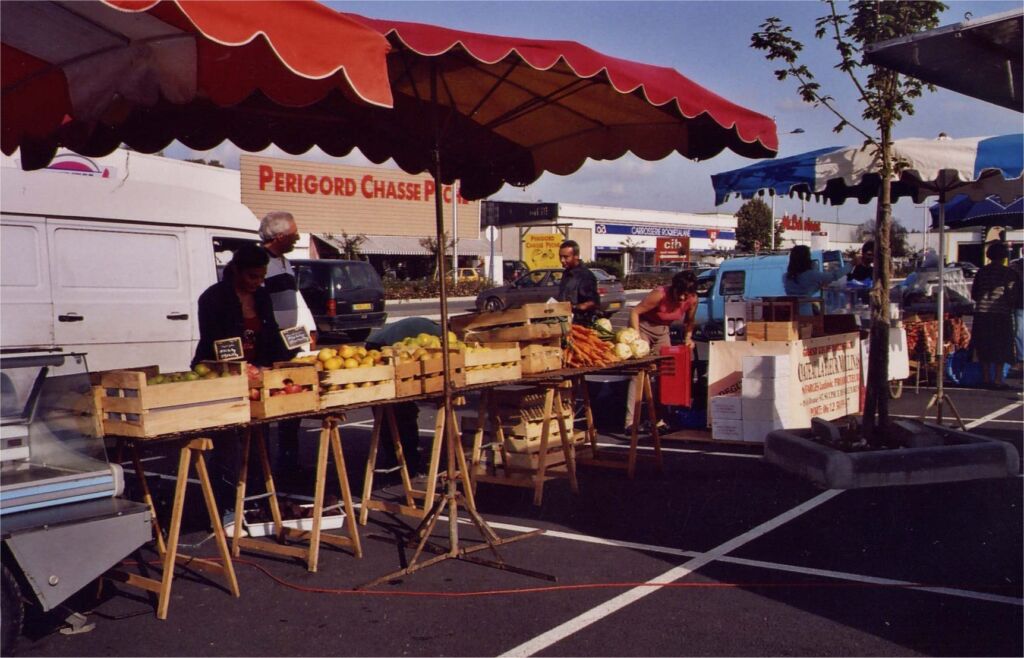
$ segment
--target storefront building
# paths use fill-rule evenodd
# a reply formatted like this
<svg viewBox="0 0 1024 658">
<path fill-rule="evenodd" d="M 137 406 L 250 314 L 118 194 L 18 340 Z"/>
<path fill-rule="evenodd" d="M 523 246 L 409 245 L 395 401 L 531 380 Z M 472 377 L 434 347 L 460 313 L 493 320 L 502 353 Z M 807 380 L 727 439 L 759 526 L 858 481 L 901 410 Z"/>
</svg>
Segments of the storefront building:
<svg viewBox="0 0 1024 658">
<path fill-rule="evenodd" d="M 242 154 L 240 160 L 242 201 L 258 218 L 273 210 L 284 210 L 294 214 L 300 233 L 309 235 L 309 256 L 316 258 L 344 258 L 353 252 L 345 249 L 359 235 L 358 254 L 369 261 L 381 274 L 410 279 L 431 276 L 435 270 L 432 252 L 426 243 L 435 237 L 435 189 L 433 181 L 428 175 L 413 176 L 396 169 L 380 167 L 361 167 Z M 459 266 L 485 267 L 484 257 L 490 252 L 480 232 L 480 202 L 454 197 L 451 185 L 442 189 L 445 231 L 450 236 L 457 234 Z M 453 232 L 453 218 L 458 230 Z"/>
<path fill-rule="evenodd" d="M 689 213 L 571 204 L 534 204 L 492 201 L 484 201 L 483 220 L 500 227 L 499 249 L 504 261 L 526 261 L 528 266 L 535 267 L 537 263 L 531 261 L 531 245 L 544 243 L 538 236 L 555 234 L 579 242 L 583 260 L 612 260 L 629 272 L 645 270 L 663 265 L 677 266 L 681 263 L 698 263 L 715 255 L 733 251 L 736 245 L 736 219 L 734 215 L 714 213 Z"/>
</svg>

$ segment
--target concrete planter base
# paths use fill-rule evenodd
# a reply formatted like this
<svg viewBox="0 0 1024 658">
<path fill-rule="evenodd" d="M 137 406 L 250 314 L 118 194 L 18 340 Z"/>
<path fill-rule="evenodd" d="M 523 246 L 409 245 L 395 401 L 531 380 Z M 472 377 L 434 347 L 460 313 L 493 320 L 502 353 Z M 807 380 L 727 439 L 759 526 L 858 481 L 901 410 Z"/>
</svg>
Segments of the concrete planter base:
<svg viewBox="0 0 1024 658">
<path fill-rule="evenodd" d="M 919 429 L 910 436 L 907 444 L 915 447 L 847 452 L 829 446 L 817 440 L 812 430 L 778 430 L 767 435 L 765 443 L 765 460 L 825 488 L 846 489 L 870 487 L 924 484 L 1017 476 L 1020 471 L 1020 458 L 1015 447 L 1005 442 L 928 423 L 915 422 L 911 424 Z"/>
</svg>

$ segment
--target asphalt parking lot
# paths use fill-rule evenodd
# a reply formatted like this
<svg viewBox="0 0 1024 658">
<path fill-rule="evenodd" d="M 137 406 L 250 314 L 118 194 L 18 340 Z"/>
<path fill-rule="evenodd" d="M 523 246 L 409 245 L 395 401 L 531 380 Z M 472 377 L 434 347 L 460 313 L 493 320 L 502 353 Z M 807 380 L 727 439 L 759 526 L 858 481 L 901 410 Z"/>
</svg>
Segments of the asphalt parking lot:
<svg viewBox="0 0 1024 658">
<path fill-rule="evenodd" d="M 167 655 L 886 655 L 1022 655 L 1022 605 L 1022 478 L 922 486 L 825 492 L 762 461 L 756 448 L 668 441 L 663 474 L 644 464 L 633 481 L 617 470 L 580 468 L 580 494 L 572 494 L 565 480 L 547 484 L 542 507 L 534 507 L 528 490 L 480 484 L 477 507 L 500 535 L 542 527 L 544 535 L 501 547 L 507 563 L 557 576 L 556 583 L 465 562 L 449 561 L 364 592 L 352 587 L 400 568 L 403 553 L 394 545 L 370 536 L 392 534 L 401 521 L 375 511 L 362 531 L 364 558 L 329 548 L 322 549 L 319 573 L 311 574 L 296 562 L 244 553 L 237 565 L 242 597 L 234 600 L 219 584 L 180 566 L 167 621 L 156 620 L 152 601 L 133 590 L 106 586 L 98 602 L 86 604 L 96 629 L 79 635 L 58 634 L 59 618 L 36 619 L 19 646 L 21 656 Z M 973 431 L 1021 445 L 1024 411 L 1019 393 L 951 389 L 952 397 Z M 360 490 L 370 423 L 364 413 L 348 417 L 342 434 L 354 492 Z M 214 556 L 195 494 L 195 511 L 186 520 L 188 552 Z M 893 413 L 917 417 L 932 390 L 910 388 L 893 405 Z M 154 473 L 170 472 L 173 462 L 156 454 L 145 466 Z M 377 496 L 397 495 L 393 475 L 374 491 Z M 477 534 L 469 524 L 460 525 L 465 546 L 477 542 Z M 601 442 L 621 451 L 622 435 L 602 434 Z M 172 484 L 164 478 L 157 485 L 157 496 L 166 496 Z M 432 427 L 431 413 L 423 409 L 420 427 Z M 440 524 L 434 533 L 445 540 L 448 526 Z M 300 485 L 289 490 L 309 495 Z"/>
</svg>

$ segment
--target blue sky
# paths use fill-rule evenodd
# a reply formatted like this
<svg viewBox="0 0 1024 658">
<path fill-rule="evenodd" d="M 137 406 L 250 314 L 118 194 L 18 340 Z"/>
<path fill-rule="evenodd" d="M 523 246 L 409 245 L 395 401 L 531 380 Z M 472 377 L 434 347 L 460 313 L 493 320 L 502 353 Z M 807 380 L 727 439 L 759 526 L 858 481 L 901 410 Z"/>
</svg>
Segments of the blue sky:
<svg viewBox="0 0 1024 658">
<path fill-rule="evenodd" d="M 859 142 L 858 135 L 849 129 L 838 135 L 831 131 L 837 120 L 828 110 L 801 103 L 793 81 L 778 82 L 771 71 L 778 67 L 749 46 L 750 36 L 768 16 L 777 16 L 793 27 L 795 36 L 806 44 L 802 61 L 811 67 L 826 92 L 837 98 L 839 107 L 859 120 L 860 112 L 849 80 L 831 69 L 837 61 L 831 42 L 813 39 L 814 20 L 828 11 L 827 4 L 801 0 L 787 2 L 695 1 L 651 2 L 426 2 L 327 2 L 331 7 L 372 17 L 433 23 L 459 29 L 525 37 L 575 40 L 609 55 L 674 68 L 687 77 L 736 103 L 775 118 L 780 136 L 780 157 L 824 147 Z M 714 173 L 744 166 L 754 161 L 727 152 L 700 164 L 675 155 L 653 163 L 630 156 L 611 162 L 590 162 L 570 177 L 547 174 L 528 188 L 504 188 L 494 199 L 575 203 L 690 212 L 735 212 L 741 203 L 734 200 L 716 207 L 710 177 Z M 918 100 L 915 115 L 904 119 L 895 129 L 895 137 L 933 137 L 942 131 L 954 138 L 1020 132 L 1022 114 L 941 89 Z M 806 203 L 805 214 L 813 219 L 857 223 L 874 216 L 874 204 L 847 203 L 837 207 Z M 976 18 L 1014 9 L 1020 2 L 979 1 L 949 3 L 939 22 L 943 25 L 962 21 L 967 11 Z M 906 200 L 896 205 L 895 216 L 911 229 L 922 226 L 922 210 Z M 215 157 L 237 168 L 237 150 L 226 143 L 202 157 Z M 800 212 L 800 201 L 782 197 L 776 203 L 776 213 Z M 176 158 L 196 155 L 176 145 L 166 152 Z M 315 150 L 303 157 L 331 161 Z M 365 164 L 359 156 L 350 156 L 340 162 Z M 291 157 L 272 150 L 266 154 Z M 788 134 L 799 127 L 803 134 Z"/>
</svg>

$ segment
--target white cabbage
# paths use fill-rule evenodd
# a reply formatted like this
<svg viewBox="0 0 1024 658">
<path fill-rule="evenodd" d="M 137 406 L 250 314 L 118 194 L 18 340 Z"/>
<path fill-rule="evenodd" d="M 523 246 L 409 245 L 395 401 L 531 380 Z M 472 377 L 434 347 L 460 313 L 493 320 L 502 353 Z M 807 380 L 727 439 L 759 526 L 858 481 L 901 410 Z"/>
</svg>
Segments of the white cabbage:
<svg viewBox="0 0 1024 658">
<path fill-rule="evenodd" d="M 630 345 L 633 355 L 637 358 L 642 358 L 650 354 L 650 346 L 647 341 L 638 338 L 637 340 L 633 341 Z"/>
<path fill-rule="evenodd" d="M 624 343 L 617 343 L 614 347 L 614 351 L 616 356 L 620 359 L 625 360 L 632 358 L 633 354 L 632 350 L 630 346 Z"/>
<path fill-rule="evenodd" d="M 618 331 L 615 336 L 616 343 L 624 343 L 628 344 L 640 338 L 639 332 L 631 327 L 627 327 Z"/>
</svg>

